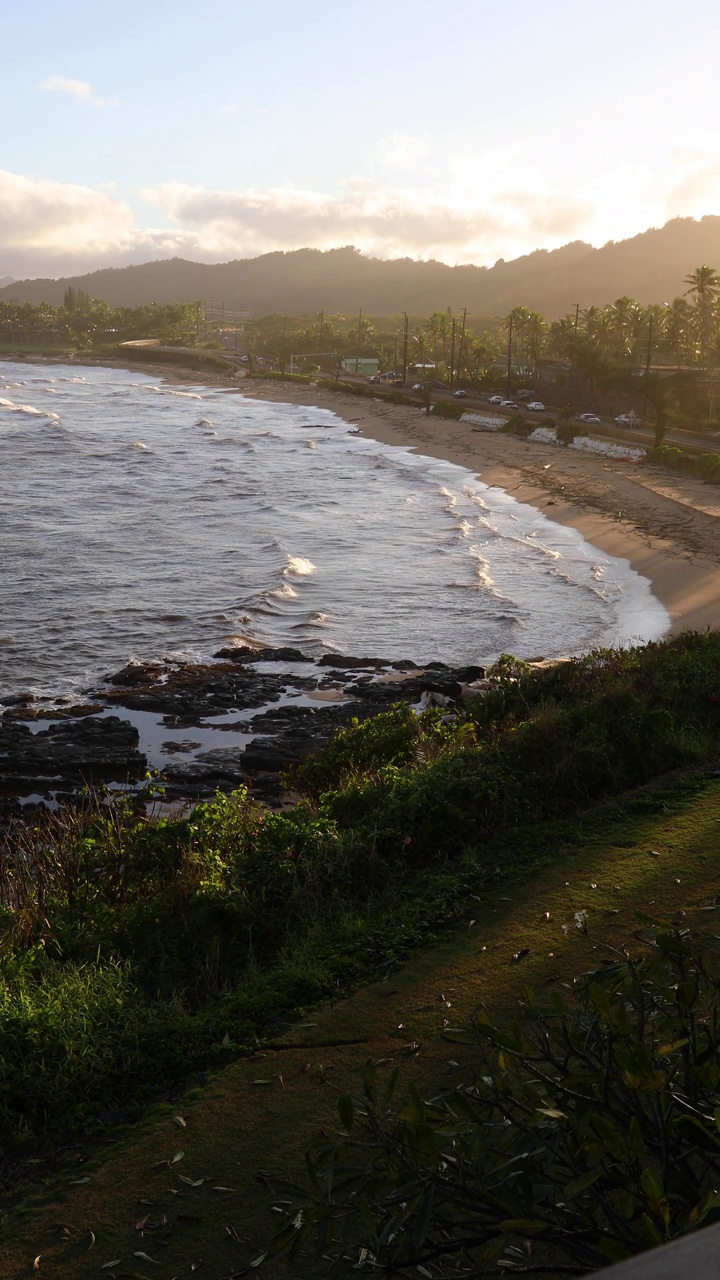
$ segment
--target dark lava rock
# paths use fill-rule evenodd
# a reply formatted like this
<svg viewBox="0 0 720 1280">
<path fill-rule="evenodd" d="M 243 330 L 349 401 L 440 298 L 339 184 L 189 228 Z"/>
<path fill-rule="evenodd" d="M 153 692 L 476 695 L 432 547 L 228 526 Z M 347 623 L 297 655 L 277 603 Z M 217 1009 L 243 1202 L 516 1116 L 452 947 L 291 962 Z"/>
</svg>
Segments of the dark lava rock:
<svg viewBox="0 0 720 1280">
<path fill-rule="evenodd" d="M 138 749 L 138 732 L 131 723 L 113 716 L 105 718 L 90 718 L 53 724 L 48 729 L 34 733 L 24 724 L 0 722 L 0 780 L 17 788 L 21 780 L 32 788 L 38 779 L 69 780 L 119 780 L 141 776 L 147 765 L 147 759 Z"/>
<path fill-rule="evenodd" d="M 165 766 L 162 776 L 169 793 L 195 796 L 212 795 L 218 790 L 225 792 L 231 791 L 246 781 L 242 748 L 231 748 L 227 749 L 216 749 L 201 753 L 194 758 L 180 763 L 173 763 Z"/>
<path fill-rule="evenodd" d="M 159 678 L 165 672 L 161 663 L 141 663 L 130 663 L 115 673 L 105 678 L 107 683 L 123 687 L 134 687 Z"/>
<path fill-rule="evenodd" d="M 369 657 L 358 657 L 334 654 L 326 654 L 319 659 L 317 665 L 323 667 L 329 666 L 341 670 L 351 670 L 359 668 L 370 668 L 375 669 L 388 667 L 390 663 L 384 659 Z"/>
<path fill-rule="evenodd" d="M 296 687 L 314 688 L 314 678 L 260 673 L 251 668 L 225 663 L 216 665 L 200 666 L 185 664 L 175 669 L 160 668 L 163 680 L 152 678 L 128 688 L 113 688 L 105 693 L 105 700 L 135 709 L 157 712 L 167 717 L 166 723 L 176 726 L 191 726 L 203 718 L 234 709 L 243 710 L 278 700 L 289 682 Z"/>
<path fill-rule="evenodd" d="M 26 706 L 35 702 L 35 696 L 30 692 L 6 696 L 0 699 L 0 704 L 7 707 Z"/>
<path fill-rule="evenodd" d="M 485 666 L 473 665 L 453 670 L 451 674 L 457 680 L 465 684 L 481 679 L 485 679 L 487 674 Z"/>
<path fill-rule="evenodd" d="M 264 648 L 259 650 L 246 646 L 224 648 L 214 655 L 217 658 L 246 663 L 269 661 L 279 661 L 313 663 L 313 659 L 308 657 L 299 650 L 291 647 Z"/>
</svg>

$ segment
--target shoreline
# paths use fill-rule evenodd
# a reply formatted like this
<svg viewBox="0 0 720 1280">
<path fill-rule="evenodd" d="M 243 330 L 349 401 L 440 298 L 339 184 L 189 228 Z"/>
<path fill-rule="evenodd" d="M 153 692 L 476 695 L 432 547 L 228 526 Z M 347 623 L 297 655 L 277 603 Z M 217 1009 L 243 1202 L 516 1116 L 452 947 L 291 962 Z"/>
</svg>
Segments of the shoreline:
<svg viewBox="0 0 720 1280">
<path fill-rule="evenodd" d="M 572 527 L 604 554 L 622 559 L 651 584 L 653 593 L 670 615 L 670 635 L 686 630 L 720 629 L 720 489 L 691 477 L 672 474 L 656 467 L 600 457 L 557 446 L 534 443 L 503 434 L 486 432 L 463 422 L 426 416 L 423 410 L 297 384 L 240 379 L 220 373 L 202 372 L 167 364 L 86 356 L 66 360 L 27 356 L 20 363 L 123 368 L 187 386 L 223 386 L 249 398 L 329 409 L 357 428 L 366 437 L 460 465 L 473 472 L 482 483 L 499 489 L 559 524 Z"/>
<path fill-rule="evenodd" d="M 251 394 L 254 398 L 328 408 L 352 423 L 364 436 L 463 466 L 489 487 L 495 487 L 561 525 L 571 526 L 600 551 L 623 560 L 651 583 L 653 593 L 668 612 L 671 622 L 669 635 L 688 630 L 720 629 L 720 491 L 693 478 L 667 473 L 659 468 L 600 457 L 557 446 L 532 443 L 508 435 L 482 431 L 466 423 L 426 416 L 421 410 L 334 393 L 257 381 Z"/>
</svg>

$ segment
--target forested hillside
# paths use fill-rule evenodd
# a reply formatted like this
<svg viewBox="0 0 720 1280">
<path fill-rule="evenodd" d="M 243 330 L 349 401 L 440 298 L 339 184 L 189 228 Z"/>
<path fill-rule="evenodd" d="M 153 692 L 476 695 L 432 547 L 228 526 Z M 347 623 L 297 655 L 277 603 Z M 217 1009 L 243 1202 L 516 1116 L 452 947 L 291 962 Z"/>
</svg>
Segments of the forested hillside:
<svg viewBox="0 0 720 1280">
<path fill-rule="evenodd" d="M 683 293 L 683 279 L 696 263 L 720 263 L 720 215 L 699 219 L 678 219 L 622 242 L 611 242 L 599 249 L 578 241 L 553 251 L 540 250 L 509 262 L 500 261 L 491 268 L 404 259 L 389 261 L 367 258 L 351 246 L 327 251 L 304 249 L 218 264 L 205 264 L 173 259 L 95 272 L 69 279 L 16 281 L 0 290 L 0 301 L 60 304 L 69 285 L 116 307 L 206 299 L 258 315 L 275 311 L 298 315 L 323 310 L 343 313 L 360 309 L 378 316 L 407 311 L 415 316 L 450 307 L 480 315 L 499 315 L 521 304 L 556 319 L 576 303 L 601 306 L 625 294 L 645 304 L 664 301 Z"/>
</svg>

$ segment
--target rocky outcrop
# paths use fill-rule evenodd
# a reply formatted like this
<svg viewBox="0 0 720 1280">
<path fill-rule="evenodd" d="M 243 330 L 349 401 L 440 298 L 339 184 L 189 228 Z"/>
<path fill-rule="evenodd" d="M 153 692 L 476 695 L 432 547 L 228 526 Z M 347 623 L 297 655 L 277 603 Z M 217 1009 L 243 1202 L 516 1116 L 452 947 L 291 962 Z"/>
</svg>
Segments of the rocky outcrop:
<svg viewBox="0 0 720 1280">
<path fill-rule="evenodd" d="M 147 766 L 147 758 L 139 749 L 139 735 L 134 726 L 116 716 L 100 718 L 96 716 L 74 721 L 62 721 L 35 733 L 26 724 L 0 719 L 0 779 L 8 788 L 36 790 L 39 783 L 51 781 L 57 785 L 77 784 L 82 782 L 134 780 L 142 775 Z"/>
<path fill-rule="evenodd" d="M 420 708 L 434 703 L 451 709 L 486 672 L 480 665 L 453 669 L 438 661 L 419 669 L 411 660 L 390 661 L 377 657 L 329 654 L 316 661 L 291 647 L 260 650 L 243 647 L 221 651 L 214 663 L 131 663 L 107 677 L 102 688 L 86 691 L 86 701 L 49 709 L 29 694 L 6 699 L 0 722 L 0 791 L 17 795 L 76 787 L 84 781 L 134 781 L 142 778 L 148 765 L 136 728 L 121 713 L 148 712 L 150 719 L 136 717 L 153 745 L 150 766 L 161 764 L 160 780 L 170 797 L 197 799 L 246 784 L 257 797 L 272 805 L 283 802 L 282 774 L 328 742 L 352 717 L 367 718 L 402 700 Z M 58 721 L 34 732 L 25 721 L 45 721 L 55 716 Z"/>
</svg>

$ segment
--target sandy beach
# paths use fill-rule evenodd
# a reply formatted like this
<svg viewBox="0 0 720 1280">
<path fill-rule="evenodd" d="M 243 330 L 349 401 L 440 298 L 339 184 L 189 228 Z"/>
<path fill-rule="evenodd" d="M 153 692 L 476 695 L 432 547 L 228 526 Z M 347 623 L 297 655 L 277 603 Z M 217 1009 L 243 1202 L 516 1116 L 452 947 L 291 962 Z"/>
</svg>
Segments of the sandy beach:
<svg viewBox="0 0 720 1280">
<path fill-rule="evenodd" d="M 429 417 L 419 409 L 324 390 L 314 386 L 253 379 L 246 382 L 220 373 L 196 372 L 160 363 L 100 360 L 81 356 L 72 364 L 115 364 L 184 385 L 217 385 L 235 388 L 240 394 L 261 400 L 319 406 L 333 411 L 357 427 L 362 434 L 387 444 L 399 445 L 467 467 L 483 481 L 542 511 L 550 519 L 573 527 L 602 552 L 623 558 L 652 583 L 653 592 L 670 614 L 673 632 L 720 627 L 720 488 L 652 466 L 603 458 L 558 446 L 537 444 L 481 430 L 463 422 Z"/>
</svg>

